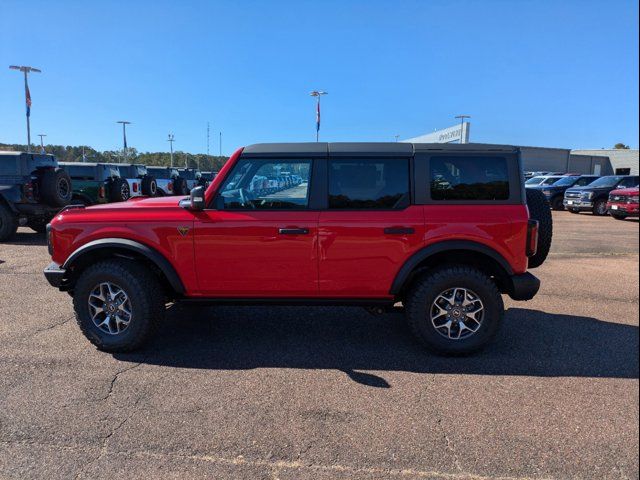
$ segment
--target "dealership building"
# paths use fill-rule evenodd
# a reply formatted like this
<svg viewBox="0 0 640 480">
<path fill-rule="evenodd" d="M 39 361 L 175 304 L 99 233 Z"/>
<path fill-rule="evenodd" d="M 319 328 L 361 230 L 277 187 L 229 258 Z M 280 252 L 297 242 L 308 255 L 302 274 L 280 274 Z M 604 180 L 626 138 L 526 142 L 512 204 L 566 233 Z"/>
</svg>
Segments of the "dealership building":
<svg viewBox="0 0 640 480">
<path fill-rule="evenodd" d="M 625 174 L 639 175 L 639 149 L 575 149 L 520 146 L 524 171 L 542 171 L 565 172 L 602 175 Z M 402 141 L 411 143 L 469 143 L 470 133 L 470 122 L 465 122 L 461 124 Z"/>
</svg>

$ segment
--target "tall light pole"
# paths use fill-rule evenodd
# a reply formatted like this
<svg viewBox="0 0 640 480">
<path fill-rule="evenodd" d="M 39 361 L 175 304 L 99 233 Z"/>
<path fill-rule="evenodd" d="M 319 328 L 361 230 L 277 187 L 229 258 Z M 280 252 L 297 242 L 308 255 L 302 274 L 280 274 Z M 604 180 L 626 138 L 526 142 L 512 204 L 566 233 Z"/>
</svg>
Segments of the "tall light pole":
<svg viewBox="0 0 640 480">
<path fill-rule="evenodd" d="M 219 156 L 222 157 L 222 133 L 220 130 L 219 135 Z"/>
<path fill-rule="evenodd" d="M 39 138 L 40 136 L 41 149 L 41 153 L 45 153 L 44 143 L 43 142 L 43 138 L 47 136 L 46 134 L 38 134 Z"/>
<path fill-rule="evenodd" d="M 126 125 L 131 124 L 131 122 L 127 121 L 117 121 L 116 123 L 122 124 L 123 130 L 123 160 L 126 164 L 127 147 L 126 132 Z"/>
<path fill-rule="evenodd" d="M 465 118 L 471 118 L 471 116 L 469 115 L 458 115 L 454 117 L 461 120 L 461 138 L 460 143 L 465 143 L 464 134 L 464 122 Z"/>
<path fill-rule="evenodd" d="M 31 99 L 30 92 L 28 86 L 28 73 L 32 72 L 41 73 L 41 70 L 33 67 L 27 66 L 18 66 L 12 65 L 8 67 L 14 70 L 18 70 L 24 73 L 25 97 L 26 111 L 27 133 L 28 142 L 27 143 L 27 153 L 31 152 L 30 125 L 30 119 Z"/>
<path fill-rule="evenodd" d="M 168 135 L 168 140 L 167 140 L 170 144 L 170 166 L 173 167 L 173 150 L 174 134 L 170 133 Z"/>
<path fill-rule="evenodd" d="M 396 134 L 395 137 L 395 141 L 397 144 L 399 137 L 400 136 Z"/>
<path fill-rule="evenodd" d="M 310 96 L 316 97 L 317 101 L 316 104 L 316 142 L 320 141 L 319 140 L 320 121 L 321 117 L 320 110 L 320 99 L 322 95 L 328 94 L 328 92 L 315 90 L 310 92 Z"/>
</svg>

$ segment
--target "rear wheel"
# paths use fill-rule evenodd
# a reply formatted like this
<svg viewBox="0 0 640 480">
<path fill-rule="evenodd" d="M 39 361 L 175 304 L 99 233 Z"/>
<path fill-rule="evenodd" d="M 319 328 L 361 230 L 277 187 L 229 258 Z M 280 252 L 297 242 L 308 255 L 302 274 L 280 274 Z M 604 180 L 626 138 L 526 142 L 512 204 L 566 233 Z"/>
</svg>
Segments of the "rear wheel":
<svg viewBox="0 0 640 480">
<path fill-rule="evenodd" d="M 179 196 L 188 195 L 188 187 L 186 179 L 182 177 L 176 177 L 173 182 L 173 191 L 175 195 L 181 195 Z"/>
<path fill-rule="evenodd" d="M 626 215 L 625 214 L 615 213 L 611 213 L 611 215 L 614 219 L 618 220 L 622 220 L 626 219 Z"/>
<path fill-rule="evenodd" d="M 142 183 L 141 187 L 143 195 L 150 196 L 156 196 L 158 188 L 156 179 L 152 176 L 146 176 L 142 178 Z"/>
<path fill-rule="evenodd" d="M 593 210 L 593 214 L 597 216 L 603 216 L 607 214 L 607 200 L 597 200 L 594 205 Z"/>
<path fill-rule="evenodd" d="M 420 341 L 430 349 L 440 354 L 459 355 L 475 352 L 487 345 L 494 337 L 498 330 L 504 313 L 504 305 L 500 294 L 494 282 L 482 272 L 474 268 L 463 266 L 450 266 L 438 268 L 426 274 L 415 283 L 406 298 L 405 312 L 410 328 Z"/>
<path fill-rule="evenodd" d="M 124 259 L 110 259 L 95 264 L 86 269 L 77 280 L 73 295 L 74 310 L 77 322 L 82 332 L 98 349 L 111 352 L 122 352 L 135 350 L 143 345 L 150 337 L 154 328 L 161 319 L 164 312 L 164 307 L 160 284 L 156 276 L 145 267 Z"/>
<path fill-rule="evenodd" d="M 10 210 L 8 206 L 4 204 L 0 198 L 0 241 L 4 241 L 8 240 L 14 236 L 17 231 L 18 227 L 18 219 L 16 215 Z"/>
<path fill-rule="evenodd" d="M 527 203 L 531 219 L 539 221 L 539 229 L 538 248 L 536 254 L 530 257 L 528 263 L 528 268 L 536 268 L 543 264 L 547 257 L 551 247 L 553 232 L 553 221 L 548 202 L 545 197 L 539 190 L 527 189 L 526 193 L 527 197 Z"/>
</svg>

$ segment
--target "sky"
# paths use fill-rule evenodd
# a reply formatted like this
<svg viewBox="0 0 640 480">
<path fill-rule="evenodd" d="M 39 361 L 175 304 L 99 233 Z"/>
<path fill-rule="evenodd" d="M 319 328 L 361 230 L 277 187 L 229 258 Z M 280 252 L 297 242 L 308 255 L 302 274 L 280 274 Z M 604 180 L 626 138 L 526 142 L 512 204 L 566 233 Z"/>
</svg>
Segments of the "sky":
<svg viewBox="0 0 640 480">
<path fill-rule="evenodd" d="M 315 141 L 315 103 L 309 92 L 317 88 L 329 92 L 322 100 L 321 141 L 391 141 L 413 137 L 456 124 L 455 114 L 471 114 L 470 138 L 475 142 L 571 148 L 609 148 L 619 141 L 638 149 L 638 3 L 634 1 L 455 1 L 298 0 L 294 1 L 74 1 L 0 0 L 0 143 L 26 143 L 24 92 L 22 74 L 8 69 L 9 64 L 30 65 L 43 70 L 30 76 L 32 139 L 44 132 L 50 144 L 89 145 L 101 150 L 122 148 L 120 120 L 132 121 L 127 131 L 128 145 L 142 151 L 168 151 L 167 133 L 175 134 L 174 149 L 195 153 L 207 153 L 207 121 L 211 124 L 210 152 L 217 155 L 221 130 L 223 155 L 232 153 L 236 147 L 260 142 Z"/>
</svg>

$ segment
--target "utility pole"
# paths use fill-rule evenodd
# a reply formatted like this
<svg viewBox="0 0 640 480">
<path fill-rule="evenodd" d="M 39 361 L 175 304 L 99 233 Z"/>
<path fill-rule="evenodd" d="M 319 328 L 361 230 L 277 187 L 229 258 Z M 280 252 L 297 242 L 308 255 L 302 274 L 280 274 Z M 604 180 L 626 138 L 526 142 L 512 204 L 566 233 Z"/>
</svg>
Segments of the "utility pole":
<svg viewBox="0 0 640 480">
<path fill-rule="evenodd" d="M 168 135 L 168 140 L 167 140 L 170 144 L 170 166 L 173 167 L 173 150 L 174 134 L 170 133 Z"/>
<path fill-rule="evenodd" d="M 397 144 L 399 137 L 400 136 L 396 134 L 395 137 L 395 141 Z"/>
<path fill-rule="evenodd" d="M 471 116 L 469 115 L 458 115 L 454 117 L 461 120 L 460 143 L 465 143 L 464 132 L 464 122 L 465 118 L 471 118 Z"/>
<path fill-rule="evenodd" d="M 207 157 L 209 157 L 210 135 L 210 124 L 211 123 L 207 122 Z"/>
<path fill-rule="evenodd" d="M 27 144 L 27 153 L 31 152 L 30 125 L 30 119 L 31 99 L 30 92 L 28 86 L 28 73 L 33 72 L 41 73 L 41 70 L 33 67 L 27 66 L 17 66 L 13 65 L 8 67 L 14 70 L 18 70 L 24 73 L 25 98 L 26 110 L 27 136 L 28 141 Z"/>
<path fill-rule="evenodd" d="M 131 122 L 127 121 L 119 121 L 115 122 L 118 123 L 122 124 L 123 130 L 123 162 L 126 163 L 127 150 L 126 129 L 126 125 L 131 124 Z"/>
<path fill-rule="evenodd" d="M 222 157 L 222 132 L 219 132 L 219 156 Z"/>
<path fill-rule="evenodd" d="M 40 136 L 41 149 L 41 153 L 44 154 L 45 152 L 44 144 L 43 141 L 43 137 L 45 137 L 48 135 L 44 134 L 38 134 L 39 138 Z"/>
<path fill-rule="evenodd" d="M 320 99 L 322 95 L 328 94 L 328 92 L 323 91 L 319 91 L 313 90 L 315 91 L 310 92 L 310 96 L 316 97 L 317 100 L 316 105 L 316 142 L 320 141 L 319 140 L 320 121 L 321 117 L 320 110 Z"/>
</svg>

